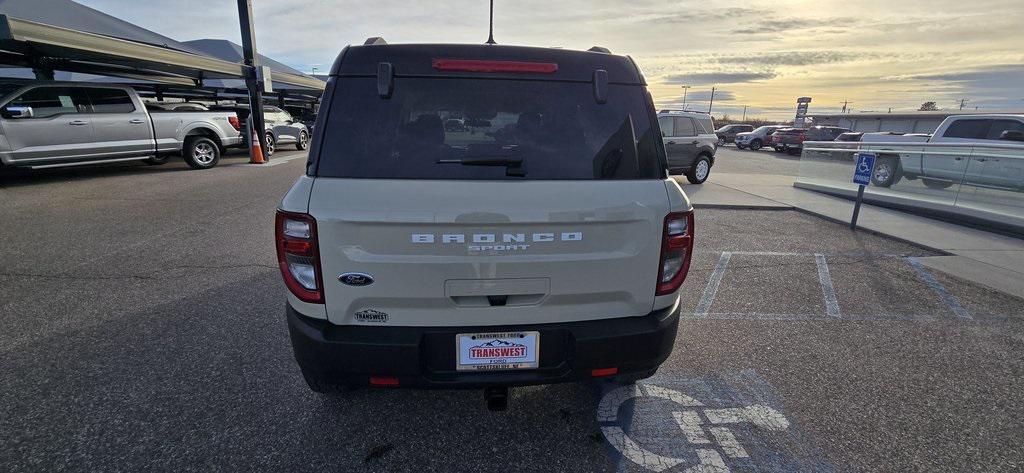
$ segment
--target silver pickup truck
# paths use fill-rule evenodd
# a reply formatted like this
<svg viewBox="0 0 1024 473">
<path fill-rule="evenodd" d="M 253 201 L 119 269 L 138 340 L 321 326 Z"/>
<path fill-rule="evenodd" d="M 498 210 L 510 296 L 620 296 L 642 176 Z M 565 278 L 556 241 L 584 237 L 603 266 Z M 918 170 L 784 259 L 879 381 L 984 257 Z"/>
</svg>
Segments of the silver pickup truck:
<svg viewBox="0 0 1024 473">
<path fill-rule="evenodd" d="M 147 108 L 133 89 L 125 86 L 55 82 L 50 81 L 16 84 L 0 84 L 0 160 L 3 166 L 41 168 L 125 161 L 144 160 L 151 164 L 163 164 L 173 155 L 181 155 L 193 169 L 207 169 L 216 165 L 224 149 L 241 143 L 240 123 L 235 113 L 222 111 L 167 111 Z"/>
</svg>

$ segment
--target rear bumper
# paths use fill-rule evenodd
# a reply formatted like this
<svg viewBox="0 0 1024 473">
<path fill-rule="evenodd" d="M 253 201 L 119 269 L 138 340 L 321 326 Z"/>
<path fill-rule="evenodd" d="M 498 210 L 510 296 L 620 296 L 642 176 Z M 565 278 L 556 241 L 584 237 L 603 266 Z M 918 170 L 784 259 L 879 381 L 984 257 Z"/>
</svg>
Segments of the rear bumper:
<svg viewBox="0 0 1024 473">
<path fill-rule="evenodd" d="M 579 322 L 513 326 L 433 327 L 341 326 L 299 315 L 290 305 L 286 309 L 290 335 L 296 359 L 303 371 L 343 384 L 368 385 L 370 376 L 398 377 L 401 387 L 439 388 L 476 388 L 490 386 L 515 386 L 556 383 L 592 379 L 591 369 L 618 367 L 618 375 L 652 375 L 667 358 L 674 347 L 679 318 L 679 308 L 678 304 L 643 316 Z M 458 372 L 455 367 L 455 338 L 458 333 L 534 330 L 540 332 L 539 369 L 493 372 Z"/>
</svg>

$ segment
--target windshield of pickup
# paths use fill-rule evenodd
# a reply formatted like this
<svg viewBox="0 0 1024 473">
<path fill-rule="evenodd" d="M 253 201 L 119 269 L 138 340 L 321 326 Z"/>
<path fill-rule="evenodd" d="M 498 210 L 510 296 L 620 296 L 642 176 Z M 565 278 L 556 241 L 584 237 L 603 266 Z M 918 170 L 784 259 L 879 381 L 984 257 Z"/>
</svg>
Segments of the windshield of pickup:
<svg viewBox="0 0 1024 473">
<path fill-rule="evenodd" d="M 378 96 L 375 78 L 343 78 L 337 83 L 323 135 L 317 174 L 325 177 L 431 179 L 653 179 L 665 176 L 658 152 L 659 141 L 649 118 L 645 91 L 641 86 L 610 85 L 606 104 L 597 104 L 591 83 L 451 78 L 396 78 L 393 95 L 385 99 Z M 511 176 L 504 166 L 451 164 L 477 162 L 482 158 L 522 161 L 523 173 Z"/>
</svg>

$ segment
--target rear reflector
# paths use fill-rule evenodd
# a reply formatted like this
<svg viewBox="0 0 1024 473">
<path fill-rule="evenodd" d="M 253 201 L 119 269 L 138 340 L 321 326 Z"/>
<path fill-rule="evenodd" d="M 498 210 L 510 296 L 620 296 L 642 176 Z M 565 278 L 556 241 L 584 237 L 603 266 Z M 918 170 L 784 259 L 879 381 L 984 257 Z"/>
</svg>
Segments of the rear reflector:
<svg viewBox="0 0 1024 473">
<path fill-rule="evenodd" d="M 594 369 L 590 372 L 592 377 L 601 377 L 614 375 L 618 373 L 618 367 L 612 367 L 610 368 L 606 368 Z"/>
<path fill-rule="evenodd" d="M 399 386 L 399 382 L 398 378 L 392 377 L 381 377 L 371 376 L 369 379 L 370 384 L 374 386 Z"/>
<path fill-rule="evenodd" d="M 442 71 L 475 72 L 488 72 L 493 73 L 500 72 L 534 74 L 551 74 L 557 72 L 559 64 L 553 63 L 527 62 L 515 61 L 473 60 L 449 59 L 433 59 L 432 66 L 436 69 Z"/>
</svg>

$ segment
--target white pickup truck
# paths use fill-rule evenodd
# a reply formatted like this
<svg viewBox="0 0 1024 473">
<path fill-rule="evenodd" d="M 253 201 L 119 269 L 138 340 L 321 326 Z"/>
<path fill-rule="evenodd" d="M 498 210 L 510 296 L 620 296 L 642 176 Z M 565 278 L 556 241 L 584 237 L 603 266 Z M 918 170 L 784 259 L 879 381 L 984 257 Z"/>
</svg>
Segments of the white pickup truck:
<svg viewBox="0 0 1024 473">
<path fill-rule="evenodd" d="M 207 169 L 216 165 L 224 149 L 241 143 L 240 123 L 235 112 L 213 111 L 148 110 L 134 90 L 125 86 L 46 81 L 25 83 L 0 83 L 0 165 L 15 167 L 41 168 L 112 162 L 145 160 L 152 164 L 164 164 L 172 154 L 180 154 L 192 168 Z"/>
<path fill-rule="evenodd" d="M 913 180 L 920 178 L 925 185 L 932 188 L 944 188 L 960 182 L 975 185 L 1017 189 L 1024 188 L 1024 151 L 1020 159 L 982 155 L 982 151 L 969 147 L 956 147 L 942 148 L 931 155 L 924 146 L 919 152 L 902 147 L 898 150 L 894 147 L 892 153 L 879 152 L 872 176 L 872 183 L 877 186 L 888 187 L 905 178 Z M 1018 144 L 1024 150 L 1024 115 L 964 115 L 947 117 L 932 135 L 916 134 L 899 135 L 888 133 L 865 133 L 861 140 L 862 145 L 876 143 L 884 150 L 886 143 L 971 144 L 982 146 L 997 144 Z M 949 153 L 956 150 L 963 150 L 963 155 L 937 153 Z"/>
</svg>

